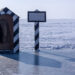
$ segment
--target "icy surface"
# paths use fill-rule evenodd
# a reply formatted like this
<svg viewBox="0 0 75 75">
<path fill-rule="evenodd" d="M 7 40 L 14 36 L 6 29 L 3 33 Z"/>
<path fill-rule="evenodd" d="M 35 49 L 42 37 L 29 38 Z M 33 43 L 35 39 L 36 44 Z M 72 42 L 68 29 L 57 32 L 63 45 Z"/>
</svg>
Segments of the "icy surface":
<svg viewBox="0 0 75 75">
<path fill-rule="evenodd" d="M 45 23 L 40 23 L 40 49 L 60 49 L 64 48 L 75 49 L 75 20 L 49 20 Z M 21 45 L 22 49 L 23 47 L 28 48 L 33 48 L 34 46 L 34 23 L 28 23 L 28 22 L 24 20 L 20 20 L 20 31 L 21 37 L 20 35 L 21 40 L 20 38 L 21 42 L 22 47 Z"/>
<path fill-rule="evenodd" d="M 40 52 L 35 52 L 34 49 L 34 23 L 28 23 L 24 20 L 21 20 L 20 23 L 20 53 L 18 54 L 0 54 L 0 75 L 75 75 L 75 34 L 74 36 L 75 32 L 75 21 L 73 20 L 50 20 L 46 23 L 40 23 Z"/>
</svg>

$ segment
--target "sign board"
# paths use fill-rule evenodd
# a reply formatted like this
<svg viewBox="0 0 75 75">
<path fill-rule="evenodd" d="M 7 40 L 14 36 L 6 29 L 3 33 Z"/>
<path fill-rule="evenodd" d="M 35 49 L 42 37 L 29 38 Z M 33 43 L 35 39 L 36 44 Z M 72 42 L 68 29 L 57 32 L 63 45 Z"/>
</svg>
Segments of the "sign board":
<svg viewBox="0 0 75 75">
<path fill-rule="evenodd" d="M 29 11 L 28 14 L 28 22 L 46 22 L 46 12 L 44 11 L 38 11 L 40 12 L 36 11 Z"/>
</svg>

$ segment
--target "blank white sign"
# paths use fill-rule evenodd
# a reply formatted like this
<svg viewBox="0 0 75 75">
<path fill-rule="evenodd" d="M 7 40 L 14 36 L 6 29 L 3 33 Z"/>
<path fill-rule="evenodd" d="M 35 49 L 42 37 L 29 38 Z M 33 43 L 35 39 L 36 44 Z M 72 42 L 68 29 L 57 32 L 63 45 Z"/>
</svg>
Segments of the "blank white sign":
<svg viewBox="0 0 75 75">
<path fill-rule="evenodd" d="M 46 12 L 28 12 L 28 22 L 45 22 L 46 20 Z"/>
</svg>

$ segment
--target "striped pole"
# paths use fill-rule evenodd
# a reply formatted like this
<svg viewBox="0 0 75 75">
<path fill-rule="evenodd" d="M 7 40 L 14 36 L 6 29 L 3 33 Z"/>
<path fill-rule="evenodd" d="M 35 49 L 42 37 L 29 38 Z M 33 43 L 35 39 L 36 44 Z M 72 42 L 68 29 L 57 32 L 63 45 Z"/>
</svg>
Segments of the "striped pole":
<svg viewBox="0 0 75 75">
<path fill-rule="evenodd" d="M 34 26 L 35 32 L 35 51 L 38 51 L 39 49 L 39 22 L 35 22 L 35 28 Z"/>
<path fill-rule="evenodd" d="M 10 15 L 12 17 L 13 21 L 13 42 L 14 46 L 12 51 L 14 52 L 12 53 L 18 53 L 19 51 L 19 16 L 16 15 L 16 14 L 6 7 L 7 8 L 4 8 L 1 12 L 0 10 L 0 15 L 5 15 L 3 14 Z"/>
</svg>

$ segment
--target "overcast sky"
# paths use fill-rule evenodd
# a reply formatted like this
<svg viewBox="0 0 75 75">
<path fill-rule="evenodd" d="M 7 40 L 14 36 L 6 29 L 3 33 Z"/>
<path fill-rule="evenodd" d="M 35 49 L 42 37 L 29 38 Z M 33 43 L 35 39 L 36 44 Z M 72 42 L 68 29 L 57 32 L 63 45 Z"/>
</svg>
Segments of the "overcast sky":
<svg viewBox="0 0 75 75">
<path fill-rule="evenodd" d="M 75 19 L 75 0 L 0 0 L 0 9 L 5 8 L 3 7 L 8 7 L 9 8 L 17 14 L 22 18 L 27 18 L 27 11 L 33 11 L 37 9 L 44 11 L 47 11 L 47 18 L 50 19 Z"/>
</svg>

